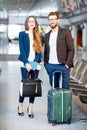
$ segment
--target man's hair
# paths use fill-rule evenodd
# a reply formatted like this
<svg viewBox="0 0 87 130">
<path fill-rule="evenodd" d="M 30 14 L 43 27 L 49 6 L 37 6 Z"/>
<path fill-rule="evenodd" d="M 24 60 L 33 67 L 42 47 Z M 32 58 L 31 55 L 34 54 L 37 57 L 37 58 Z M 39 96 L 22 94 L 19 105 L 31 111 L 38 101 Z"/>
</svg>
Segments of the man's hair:
<svg viewBox="0 0 87 130">
<path fill-rule="evenodd" d="M 58 12 L 50 12 L 48 16 L 49 19 L 49 15 L 50 16 L 53 15 L 51 16 L 55 15 L 59 20 L 59 17 Z"/>
</svg>

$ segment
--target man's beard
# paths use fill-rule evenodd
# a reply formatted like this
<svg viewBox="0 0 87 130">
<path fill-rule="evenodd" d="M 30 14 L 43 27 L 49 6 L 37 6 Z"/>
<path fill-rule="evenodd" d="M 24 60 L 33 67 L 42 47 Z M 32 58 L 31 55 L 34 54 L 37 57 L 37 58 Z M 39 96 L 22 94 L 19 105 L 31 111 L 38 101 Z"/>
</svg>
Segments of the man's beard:
<svg viewBox="0 0 87 130">
<path fill-rule="evenodd" d="M 59 25 L 56 24 L 54 25 L 50 25 L 51 28 L 54 29 Z"/>
</svg>

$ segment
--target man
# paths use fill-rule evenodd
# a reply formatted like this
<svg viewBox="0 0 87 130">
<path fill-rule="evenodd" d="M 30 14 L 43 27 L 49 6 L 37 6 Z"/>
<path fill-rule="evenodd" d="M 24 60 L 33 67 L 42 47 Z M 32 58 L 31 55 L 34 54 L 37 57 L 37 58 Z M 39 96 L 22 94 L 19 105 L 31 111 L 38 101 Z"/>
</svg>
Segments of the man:
<svg viewBox="0 0 87 130">
<path fill-rule="evenodd" d="M 50 84 L 52 87 L 53 79 L 53 73 L 56 71 L 61 71 L 62 73 L 62 88 L 66 88 L 65 89 L 69 87 L 70 72 L 70 68 L 73 67 L 74 48 L 73 40 L 70 32 L 69 29 L 66 29 L 59 26 L 59 20 L 58 22 L 59 17 L 57 12 L 51 12 L 48 16 L 49 25 L 51 28 L 51 29 L 45 36 L 45 40 L 44 57 L 44 65 L 46 69 L 49 76 Z M 58 87 L 57 80 L 59 79 L 55 78 L 55 87 Z"/>
</svg>

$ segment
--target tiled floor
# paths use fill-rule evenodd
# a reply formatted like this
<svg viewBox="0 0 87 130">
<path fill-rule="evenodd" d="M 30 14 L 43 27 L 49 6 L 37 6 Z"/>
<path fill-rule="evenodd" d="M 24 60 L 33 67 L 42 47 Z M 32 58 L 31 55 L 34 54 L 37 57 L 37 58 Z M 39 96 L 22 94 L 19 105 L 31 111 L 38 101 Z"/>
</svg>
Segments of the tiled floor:
<svg viewBox="0 0 87 130">
<path fill-rule="evenodd" d="M 45 70 L 43 66 L 42 67 L 39 77 L 43 80 L 43 86 L 42 90 L 43 94 L 42 97 L 40 97 L 36 98 L 34 106 L 34 112 L 35 118 L 33 119 L 29 119 L 27 114 L 27 110 L 26 109 L 28 105 L 28 98 L 25 98 L 24 106 L 24 110 L 25 114 L 23 117 L 18 116 L 17 112 L 18 100 L 18 95 L 20 83 L 21 78 L 20 71 L 20 65 L 18 61 L 11 62 L 1 61 L 0 64 L 1 67 L 2 65 L 2 73 L 0 77 L 0 130 L 44 130 L 48 129 L 53 130 L 87 130 L 87 122 L 85 122 L 79 121 L 80 118 L 84 118 L 87 117 L 87 116 L 73 101 L 72 108 L 72 122 L 70 125 L 66 124 L 60 124 L 53 127 L 51 124 L 48 124 L 47 117 L 47 93 L 49 88 L 50 88 L 49 84 L 48 77 Z"/>
</svg>

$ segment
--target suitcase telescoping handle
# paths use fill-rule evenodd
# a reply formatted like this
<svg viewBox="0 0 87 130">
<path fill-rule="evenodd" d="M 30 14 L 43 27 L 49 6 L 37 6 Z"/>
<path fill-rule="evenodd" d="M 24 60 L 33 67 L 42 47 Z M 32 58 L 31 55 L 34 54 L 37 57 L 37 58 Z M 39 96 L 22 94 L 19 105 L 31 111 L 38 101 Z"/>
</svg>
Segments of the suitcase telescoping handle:
<svg viewBox="0 0 87 130">
<path fill-rule="evenodd" d="M 59 74 L 58 81 L 59 82 L 58 85 L 60 85 L 56 88 L 62 88 L 62 72 L 60 71 L 54 71 L 53 74 L 53 82 L 52 89 L 55 89 L 55 78 L 56 74 Z"/>
</svg>

